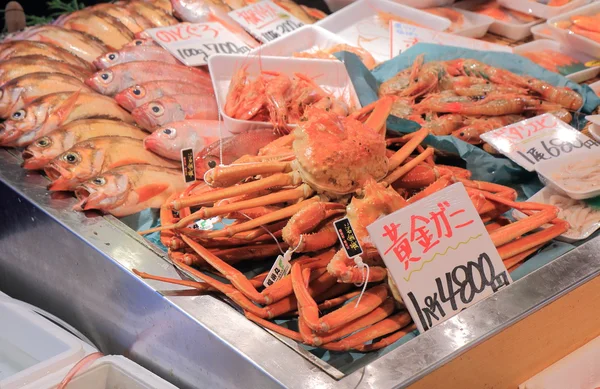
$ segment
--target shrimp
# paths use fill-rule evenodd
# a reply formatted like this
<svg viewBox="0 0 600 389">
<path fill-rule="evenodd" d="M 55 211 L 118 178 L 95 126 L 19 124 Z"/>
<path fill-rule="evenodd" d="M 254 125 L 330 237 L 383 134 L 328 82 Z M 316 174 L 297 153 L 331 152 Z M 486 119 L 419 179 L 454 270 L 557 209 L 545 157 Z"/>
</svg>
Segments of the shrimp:
<svg viewBox="0 0 600 389">
<path fill-rule="evenodd" d="M 461 96 L 449 96 L 431 95 L 416 106 L 421 112 L 428 111 L 442 113 L 455 113 L 472 116 L 497 116 L 513 114 L 519 114 L 527 110 L 546 111 L 554 110 L 560 108 L 553 104 L 549 104 L 541 100 L 527 96 L 519 95 L 490 95 L 480 99 Z"/>
<path fill-rule="evenodd" d="M 512 124 L 525 119 L 522 115 L 504 115 L 494 117 L 475 119 L 469 124 L 452 132 L 452 135 L 470 144 L 480 144 L 484 142 L 480 137 L 481 134 L 494 130 L 498 128 Z"/>
</svg>

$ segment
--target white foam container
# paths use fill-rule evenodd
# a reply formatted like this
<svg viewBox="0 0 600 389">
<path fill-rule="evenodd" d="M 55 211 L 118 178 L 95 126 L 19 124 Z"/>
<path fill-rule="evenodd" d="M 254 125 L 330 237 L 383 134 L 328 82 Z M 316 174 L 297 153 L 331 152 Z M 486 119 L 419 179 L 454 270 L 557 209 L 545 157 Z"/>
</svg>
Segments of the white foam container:
<svg viewBox="0 0 600 389">
<path fill-rule="evenodd" d="M 569 231 L 557 237 L 556 239 L 569 243 L 573 243 L 587 238 L 593 234 L 600 226 L 600 219 L 598 222 L 594 223 L 589 226 L 579 234 L 569 234 Z M 527 201 L 536 203 L 547 204 L 544 200 L 552 194 L 557 193 L 556 191 L 549 187 L 545 187 L 539 191 L 529 198 Z M 512 214 L 515 219 L 520 220 L 528 216 L 517 210 L 513 210 Z"/>
<path fill-rule="evenodd" d="M 28 384 L 76 363 L 91 351 L 81 341 L 47 320 L 14 302 L 0 302 L 0 389 L 12 389 L 21 388 Z"/>
<path fill-rule="evenodd" d="M 494 19 L 493 22 L 489 28 L 489 32 L 502 36 L 512 40 L 521 40 L 526 38 L 531 35 L 531 28 L 544 21 L 542 19 L 526 23 L 510 23 Z M 487 0 L 466 0 L 455 4 L 455 7 L 464 9 L 471 10 L 478 5 L 487 2 Z"/>
<path fill-rule="evenodd" d="M 259 75 L 261 70 L 281 72 L 291 77 L 296 73 L 301 73 L 313 79 L 317 84 L 337 97 L 344 97 L 344 101 L 348 102 L 355 107 L 360 107 L 359 101 L 344 64 L 340 61 L 328 60 L 290 58 L 265 56 L 229 55 L 219 54 L 210 57 L 208 64 L 219 108 L 222 115 L 225 128 L 232 133 L 238 133 L 258 128 L 273 127 L 272 123 L 234 119 L 224 113 L 224 107 L 232 77 L 242 66 L 247 65 L 248 78 L 252 79 Z M 292 129 L 297 126 L 289 124 Z"/>
<path fill-rule="evenodd" d="M 593 60 L 594 58 L 580 52 L 574 50 L 567 46 L 561 44 L 561 43 L 551 40 L 537 40 L 514 47 L 513 52 L 516 54 L 520 54 L 533 51 L 550 50 L 565 54 L 583 63 Z M 600 74 L 600 66 L 597 66 L 584 69 L 583 70 L 565 75 L 565 77 L 576 83 L 580 83 L 593 78 Z"/>
<path fill-rule="evenodd" d="M 480 38 L 484 36 L 488 31 L 491 26 L 494 22 L 494 19 L 488 16 L 475 13 L 461 8 L 451 7 L 451 9 L 455 10 L 463 14 L 465 20 L 465 24 L 463 27 L 452 32 L 452 34 L 473 38 Z"/>
<path fill-rule="evenodd" d="M 374 21 L 378 11 L 386 12 L 418 24 L 423 27 L 438 31 L 445 31 L 451 24 L 449 20 L 411 7 L 385 0 L 359 0 L 339 11 L 319 21 L 317 25 L 345 39 L 351 45 L 361 47 L 371 53 L 379 63 L 390 59 L 390 27 Z"/>
<path fill-rule="evenodd" d="M 395 2 L 400 4 L 409 6 L 415 8 L 422 9 L 436 7 L 442 7 L 452 5 L 456 0 L 392 0 Z"/>
<path fill-rule="evenodd" d="M 555 40 L 561 40 L 561 35 L 559 34 L 546 23 L 542 23 L 532 27 L 531 30 L 534 40 L 544 39 Z"/>
<path fill-rule="evenodd" d="M 588 85 L 596 94 L 596 95 L 600 96 L 600 81 L 597 81 Z"/>
<path fill-rule="evenodd" d="M 582 6 L 586 4 L 588 0 L 570 0 L 567 4 L 558 7 L 545 5 L 534 0 L 497 0 L 498 3 L 504 7 L 532 15 L 544 19 L 548 19 Z"/>
<path fill-rule="evenodd" d="M 567 44 L 575 50 L 588 54 L 594 57 L 600 57 L 600 43 L 594 41 L 578 34 L 576 34 L 569 30 L 567 31 L 561 29 L 555 26 L 555 23 L 562 21 L 569 20 L 571 16 L 580 15 L 592 15 L 600 13 L 600 2 L 595 2 L 590 4 L 552 18 L 548 20 L 548 23 L 555 32 Z"/>
<path fill-rule="evenodd" d="M 520 389 L 593 389 L 600 387 L 600 337 L 597 337 L 557 362 L 542 371 L 517 387 Z"/>
<path fill-rule="evenodd" d="M 590 134 L 592 138 L 593 138 L 597 141 L 600 142 L 600 115 L 589 115 L 584 118 L 592 123 L 590 125 L 588 128 Z M 594 89 L 594 84 L 595 84 L 596 89 L 600 89 L 600 81 L 596 82 L 597 83 L 591 84 L 590 86 L 594 91 L 597 95 L 599 93 Z"/>
<path fill-rule="evenodd" d="M 552 178 L 552 175 L 565 165 L 589 159 L 598 158 L 599 154 L 594 149 L 587 152 L 577 153 L 571 155 L 567 155 L 559 158 L 555 158 L 537 163 L 535 167 L 537 174 L 544 185 L 549 187 L 576 200 L 582 200 L 595 197 L 600 196 L 600 185 L 597 189 L 581 190 L 576 190 L 566 187 Z"/>
</svg>

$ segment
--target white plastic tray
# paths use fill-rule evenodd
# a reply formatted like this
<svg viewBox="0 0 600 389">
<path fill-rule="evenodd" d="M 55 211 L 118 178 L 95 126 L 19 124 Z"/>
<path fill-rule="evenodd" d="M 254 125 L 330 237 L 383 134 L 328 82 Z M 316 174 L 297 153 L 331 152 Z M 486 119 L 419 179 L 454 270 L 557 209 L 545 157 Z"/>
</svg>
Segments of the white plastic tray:
<svg viewBox="0 0 600 389">
<path fill-rule="evenodd" d="M 581 35 L 576 34 L 569 30 L 567 31 L 561 29 L 555 26 L 555 23 L 562 21 L 569 20 L 571 16 L 580 15 L 592 15 L 600 13 L 600 2 L 594 2 L 594 3 L 581 7 L 548 20 L 548 23 L 556 34 L 564 39 L 567 44 L 575 50 L 580 51 L 595 57 L 600 57 L 600 43 L 594 41 Z"/>
<path fill-rule="evenodd" d="M 494 22 L 494 19 L 488 16 L 475 13 L 461 8 L 451 7 L 452 9 L 457 11 L 463 14 L 465 19 L 465 23 L 463 27 L 452 32 L 454 34 L 474 38 L 480 38 L 484 36 L 488 31 L 491 26 Z"/>
<path fill-rule="evenodd" d="M 562 45 L 558 42 L 551 40 L 537 40 L 514 47 L 514 54 L 520 54 L 533 51 L 550 50 L 565 54 L 583 63 L 593 60 L 594 58 L 572 49 L 568 46 Z M 565 75 L 565 77 L 577 83 L 580 83 L 600 75 L 600 67 L 597 66 L 584 69 L 583 70 Z"/>
<path fill-rule="evenodd" d="M 593 83 L 588 85 L 596 94 L 600 96 L 600 81 L 597 81 Z"/>
<path fill-rule="evenodd" d="M 537 163 L 535 167 L 537 173 L 544 185 L 549 187 L 576 200 L 582 200 L 595 197 L 600 196 L 600 184 L 597 189 L 579 190 L 568 188 L 553 179 L 551 176 L 565 165 L 582 161 L 598 158 L 599 155 L 597 151 L 593 149 L 584 153 L 578 153 L 548 160 Z"/>
<path fill-rule="evenodd" d="M 415 8 L 422 9 L 436 7 L 440 7 L 452 5 L 456 0 L 393 0 L 394 2 L 405 5 Z"/>
<path fill-rule="evenodd" d="M 560 34 L 546 23 L 542 23 L 534 26 L 531 29 L 531 31 L 535 40 L 544 39 L 555 40 L 559 40 L 562 38 L 562 34 Z"/>
<path fill-rule="evenodd" d="M 534 0 L 497 0 L 499 4 L 507 8 L 530 14 L 539 18 L 545 19 L 549 19 L 555 16 L 557 16 L 586 4 L 588 0 L 572 0 L 562 6 L 557 7 L 553 6 L 549 6 Z"/>
<path fill-rule="evenodd" d="M 249 78 L 257 77 L 261 70 L 276 71 L 292 76 L 296 73 L 302 73 L 313 79 L 317 84 L 337 97 L 342 97 L 354 107 L 360 107 L 359 101 L 349 76 L 343 63 L 331 60 L 303 59 L 263 56 L 227 55 L 213 55 L 209 59 L 209 68 L 219 108 L 223 118 L 225 128 L 232 133 L 238 133 L 257 128 L 273 127 L 271 123 L 241 120 L 235 119 L 226 115 L 223 110 L 232 77 L 242 66 L 246 65 Z M 293 129 L 296 125 L 290 125 Z"/>
<path fill-rule="evenodd" d="M 514 40 L 521 40 L 531 35 L 531 28 L 543 21 L 542 19 L 527 23 L 510 23 L 494 19 L 494 20 L 489 28 L 489 32 L 506 37 L 506 38 Z M 489 0 L 467 0 L 456 3 L 454 7 L 470 10 L 474 9 L 478 5 L 486 2 Z"/>
<path fill-rule="evenodd" d="M 587 238 L 595 232 L 600 226 L 600 217 L 599 215 L 597 222 L 591 224 L 585 229 L 578 233 L 570 229 L 565 233 L 557 237 L 557 239 L 569 243 L 573 243 Z M 547 200 L 552 194 L 560 194 L 550 187 L 545 187 L 539 191 L 528 199 L 527 201 L 537 203 L 548 204 Z M 513 217 L 518 220 L 525 218 L 527 216 L 518 210 L 513 210 Z"/>
<path fill-rule="evenodd" d="M 71 335 L 40 316 L 12 302 L 1 302 L 0 307 L 0 389 L 15 389 L 42 378 L 48 374 L 55 372 L 77 362 L 87 354 L 83 344 Z"/>
<path fill-rule="evenodd" d="M 377 19 L 377 12 L 381 11 L 393 14 L 399 17 L 437 31 L 444 31 L 451 25 L 449 20 L 420 10 L 385 0 L 360 0 L 347 7 L 323 19 L 316 24 L 348 41 L 352 45 L 360 47 L 370 52 L 379 63 L 390 59 L 390 48 L 389 25 L 384 25 Z"/>
</svg>

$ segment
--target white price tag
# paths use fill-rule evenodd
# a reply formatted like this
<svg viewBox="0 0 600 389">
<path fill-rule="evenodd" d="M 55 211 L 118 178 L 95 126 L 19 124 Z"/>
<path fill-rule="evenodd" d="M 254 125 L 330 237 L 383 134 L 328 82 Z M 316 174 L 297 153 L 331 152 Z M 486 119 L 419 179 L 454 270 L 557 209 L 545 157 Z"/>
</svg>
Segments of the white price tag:
<svg viewBox="0 0 600 389">
<path fill-rule="evenodd" d="M 193 229 L 200 230 L 206 230 L 204 231 L 212 230 L 214 226 L 214 224 L 219 222 L 219 218 L 217 217 L 213 217 L 215 218 L 207 219 L 202 219 L 197 221 L 191 225 L 192 230 Z"/>
<path fill-rule="evenodd" d="M 535 165 L 542 161 L 558 158 L 564 155 L 587 151 L 600 145 L 596 142 L 562 121 L 553 115 L 548 113 L 528 119 L 482 134 L 480 138 L 530 172 L 535 170 Z"/>
<path fill-rule="evenodd" d="M 414 45 L 418 43 L 431 43 L 448 46 L 459 47 L 477 50 L 495 51 L 504 52 L 513 52 L 511 47 L 501 45 L 433 30 L 399 22 L 394 21 L 390 23 L 390 53 L 392 58 L 398 55 Z"/>
<path fill-rule="evenodd" d="M 149 33 L 153 40 L 167 50 L 181 62 L 188 66 L 197 66 L 206 65 L 208 57 L 214 54 L 243 54 L 249 52 L 250 48 L 240 39 L 233 33 L 217 22 L 208 22 L 206 23 L 183 23 L 171 26 L 145 30 Z"/>
<path fill-rule="evenodd" d="M 289 261 L 291 255 L 279 255 L 276 260 L 264 281 L 263 284 L 266 287 L 270 286 L 284 277 L 289 273 L 291 269 L 291 265 Z"/>
<path fill-rule="evenodd" d="M 389 270 L 407 307 L 421 333 L 455 315 L 465 308 L 489 296 L 512 281 L 499 255 L 462 183 L 457 183 L 378 220 L 367 227 L 370 236 Z"/>
<path fill-rule="evenodd" d="M 292 32 L 304 25 L 301 21 L 281 7 L 277 5 L 270 0 L 264 0 L 230 12 L 229 16 L 241 25 L 247 31 L 263 43 L 267 43 Z"/>
</svg>

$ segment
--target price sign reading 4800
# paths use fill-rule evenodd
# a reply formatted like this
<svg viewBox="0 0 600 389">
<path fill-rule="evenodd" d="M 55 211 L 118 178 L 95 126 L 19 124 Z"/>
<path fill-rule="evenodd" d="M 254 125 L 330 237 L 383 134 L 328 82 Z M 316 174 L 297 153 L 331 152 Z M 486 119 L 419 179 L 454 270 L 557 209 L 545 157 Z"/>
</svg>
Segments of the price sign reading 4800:
<svg viewBox="0 0 600 389">
<path fill-rule="evenodd" d="M 270 0 L 264 0 L 228 13 L 232 18 L 241 25 L 251 34 L 265 44 L 284 35 L 290 33 L 304 25 L 301 21 L 285 10 Z"/>
<path fill-rule="evenodd" d="M 544 114 L 509 125 L 481 135 L 482 139 L 490 144 L 496 149 L 529 171 L 534 171 L 537 163 L 562 156 L 588 150 L 599 147 L 599 143 L 581 133 L 551 114 Z"/>
<path fill-rule="evenodd" d="M 512 281 L 499 255 L 462 183 L 457 183 L 404 208 L 376 221 L 366 228 L 391 274 L 410 313 L 421 332 L 425 331 L 455 315 L 463 309 L 488 296 Z"/>
</svg>

